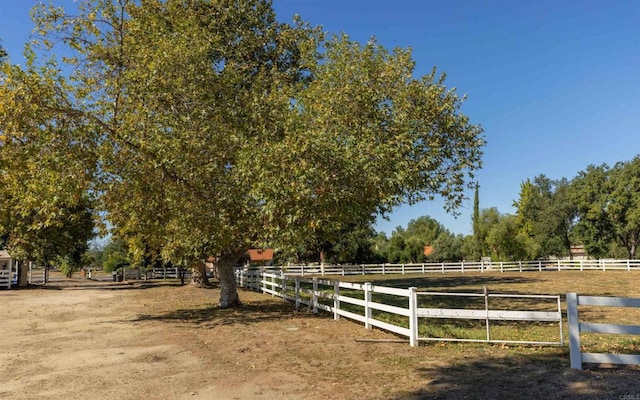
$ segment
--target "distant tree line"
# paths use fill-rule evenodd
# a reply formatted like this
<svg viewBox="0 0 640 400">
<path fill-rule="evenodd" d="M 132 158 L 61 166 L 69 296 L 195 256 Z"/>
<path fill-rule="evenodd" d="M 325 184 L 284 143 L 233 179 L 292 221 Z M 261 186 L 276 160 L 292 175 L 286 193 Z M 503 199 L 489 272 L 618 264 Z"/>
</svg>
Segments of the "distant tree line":
<svg viewBox="0 0 640 400">
<path fill-rule="evenodd" d="M 598 166 L 590 165 L 571 180 L 564 178 L 555 181 L 542 174 L 521 184 L 519 198 L 514 201 L 515 215 L 500 213 L 496 207 L 480 209 L 477 186 L 474 202 L 473 235 L 455 235 L 433 218 L 426 215 L 411 221 L 406 228 L 397 227 L 388 238 L 385 233 L 376 233 L 370 226 L 355 229 L 344 235 L 342 241 L 324 246 L 327 262 L 345 263 L 358 262 L 379 262 L 398 263 L 479 260 L 485 256 L 497 261 L 544 259 L 558 257 L 571 257 L 571 246 L 584 246 L 587 255 L 594 258 L 636 258 L 640 231 L 640 155 L 629 161 L 616 163 L 612 168 L 605 164 Z M 317 252 L 308 251 L 297 254 L 298 261 L 318 261 Z M 432 245 L 433 251 L 429 256 L 424 253 L 424 245 Z"/>
</svg>

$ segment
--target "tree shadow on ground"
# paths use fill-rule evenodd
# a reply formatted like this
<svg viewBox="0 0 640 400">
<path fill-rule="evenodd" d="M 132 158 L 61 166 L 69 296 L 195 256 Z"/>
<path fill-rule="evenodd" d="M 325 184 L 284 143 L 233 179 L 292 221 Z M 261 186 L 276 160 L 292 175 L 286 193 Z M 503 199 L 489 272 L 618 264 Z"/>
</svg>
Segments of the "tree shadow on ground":
<svg viewBox="0 0 640 400">
<path fill-rule="evenodd" d="M 58 281 L 50 283 L 46 285 L 31 285 L 17 289 L 20 290 L 106 290 L 110 291 L 115 290 L 126 290 L 145 289 L 161 287 L 175 287 L 186 286 L 177 282 L 167 281 L 132 281 L 122 282 L 100 281 L 93 281 L 87 280 L 85 281 Z"/>
<path fill-rule="evenodd" d="M 432 290 L 456 288 L 466 286 L 476 287 L 481 291 L 483 286 L 489 286 L 493 284 L 498 284 L 502 285 L 509 284 L 520 284 L 533 283 L 539 281 L 538 279 L 525 277 L 503 276 L 474 276 L 459 274 L 461 275 L 437 276 L 439 277 L 428 276 L 410 277 L 399 279 L 392 279 L 384 278 L 368 280 L 374 284 L 378 283 L 381 285 L 402 288 L 414 287 L 425 288 Z"/>
<path fill-rule="evenodd" d="M 147 321 L 158 321 L 163 322 L 192 324 L 201 328 L 210 329 L 220 326 L 229 325 L 244 325 L 263 322 L 271 320 L 283 320 L 290 317 L 295 314 L 294 307 L 291 303 L 280 300 L 275 300 L 271 301 L 262 301 L 255 303 L 243 304 L 236 308 L 227 308 L 223 309 L 216 305 L 203 308 L 180 309 L 165 313 L 156 315 L 140 315 L 132 321 L 138 322 Z"/>
<path fill-rule="evenodd" d="M 403 393 L 393 399 L 398 400 L 461 399 L 517 399 L 526 400 L 549 399 L 578 399 L 582 400 L 640 398 L 640 367 L 618 366 L 607 368 L 594 367 L 584 370 L 569 369 L 569 355 L 565 350 L 554 354 L 529 354 L 503 358 L 499 357 L 469 359 L 446 366 L 421 367 L 418 371 L 422 378 L 430 382 L 425 388 L 409 393 Z"/>
</svg>

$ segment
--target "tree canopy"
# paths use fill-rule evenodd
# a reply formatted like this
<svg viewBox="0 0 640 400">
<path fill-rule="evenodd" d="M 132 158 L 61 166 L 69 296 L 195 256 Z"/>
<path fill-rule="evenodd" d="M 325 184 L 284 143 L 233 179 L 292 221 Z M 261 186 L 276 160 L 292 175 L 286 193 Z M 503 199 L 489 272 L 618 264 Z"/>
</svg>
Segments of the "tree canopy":
<svg viewBox="0 0 640 400">
<path fill-rule="evenodd" d="M 434 71 L 416 79 L 410 50 L 388 50 L 373 40 L 363 45 L 344 35 L 332 36 L 295 18 L 292 24 L 278 23 L 270 1 L 147 0 L 97 0 L 81 2 L 73 13 L 49 5 L 36 8 L 34 15 L 40 48 L 31 53 L 27 67 L 4 65 L 0 77 L 2 84 L 2 147 L 41 145 L 67 155 L 59 161 L 39 165 L 57 183 L 53 193 L 72 197 L 83 191 L 94 195 L 98 209 L 133 253 L 155 251 L 166 260 L 194 260 L 219 255 L 222 291 L 221 306 L 237 305 L 232 266 L 250 246 L 264 244 L 289 249 L 314 239 L 333 240 L 348 226 L 362 226 L 400 204 L 442 195 L 451 211 L 459 205 L 473 173 L 480 165 L 483 131 L 459 111 L 464 98 L 445 86 L 445 76 Z M 48 219 L 56 210 L 48 208 L 38 213 Z M 48 59 L 47 54 L 66 55 Z"/>
</svg>

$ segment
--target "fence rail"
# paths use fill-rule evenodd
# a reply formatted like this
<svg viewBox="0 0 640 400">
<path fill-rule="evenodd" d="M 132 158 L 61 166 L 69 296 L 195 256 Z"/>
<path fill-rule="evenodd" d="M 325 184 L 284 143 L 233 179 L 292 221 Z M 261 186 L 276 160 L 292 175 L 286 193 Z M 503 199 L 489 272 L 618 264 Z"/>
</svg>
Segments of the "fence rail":
<svg viewBox="0 0 640 400">
<path fill-rule="evenodd" d="M 322 276 L 331 275 L 407 274 L 415 273 L 480 272 L 492 271 L 509 272 L 542 271 L 554 271 L 577 270 L 581 271 L 592 270 L 606 271 L 611 270 L 640 270 L 640 260 L 625 260 L 604 259 L 600 260 L 545 260 L 498 262 L 476 262 L 466 261 L 447 263 L 386 264 L 333 265 L 302 265 L 268 266 L 259 267 L 264 271 L 277 272 L 289 275 L 318 275 Z"/>
<path fill-rule="evenodd" d="M 3 287 L 10 288 L 12 284 L 12 271 L 8 269 L 4 270 L 0 270 L 0 287 Z"/>
<path fill-rule="evenodd" d="M 569 328 L 570 346 L 570 354 L 571 368 L 578 369 L 582 369 L 582 363 L 589 363 L 632 364 L 640 365 L 640 354 L 618 354 L 596 353 L 585 353 L 581 352 L 580 341 L 580 332 L 586 332 L 610 334 L 619 334 L 640 335 L 640 325 L 603 324 L 599 323 L 580 322 L 578 310 L 578 306 L 631 307 L 640 308 L 640 298 L 605 297 L 595 296 L 579 296 L 575 293 L 567 293 L 567 311 Z"/>
<path fill-rule="evenodd" d="M 560 308 L 560 296 L 534 295 L 492 294 L 485 290 L 482 294 L 458 293 L 418 292 L 416 287 L 405 289 L 374 285 L 370 283 L 353 283 L 328 280 L 315 277 L 289 276 L 285 274 L 246 269 L 237 269 L 236 274 L 237 282 L 241 286 L 283 298 L 295 302 L 296 307 L 307 305 L 310 311 L 324 310 L 334 314 L 334 319 L 345 317 L 363 323 L 368 330 L 373 326 L 407 337 L 411 346 L 416 346 L 419 341 L 437 340 L 486 342 L 493 343 L 511 343 L 553 345 L 563 344 L 562 327 L 562 316 Z M 543 341 L 495 340 L 490 337 L 490 321 L 508 321 L 557 322 L 559 326 L 559 342 Z M 418 321 L 429 318 L 486 320 L 486 339 L 472 339 L 419 337 Z M 418 295 L 465 297 L 484 297 L 484 309 L 465 309 L 419 308 Z M 489 310 L 489 298 L 501 298 L 553 299 L 558 311 L 526 311 L 501 309 Z M 389 320 L 383 320 L 375 314 L 387 313 L 393 317 Z M 387 300 L 391 296 L 393 300 Z"/>
</svg>

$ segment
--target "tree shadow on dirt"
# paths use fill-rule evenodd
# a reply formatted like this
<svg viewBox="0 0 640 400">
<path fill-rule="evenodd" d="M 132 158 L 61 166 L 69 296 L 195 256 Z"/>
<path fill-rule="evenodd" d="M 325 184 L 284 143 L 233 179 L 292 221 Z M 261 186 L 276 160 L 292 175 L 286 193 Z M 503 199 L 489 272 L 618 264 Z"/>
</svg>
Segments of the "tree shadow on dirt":
<svg viewBox="0 0 640 400">
<path fill-rule="evenodd" d="M 517 399 L 526 400 L 549 399 L 578 399 L 582 400 L 640 398 L 640 369 L 636 367 L 618 366 L 607 368 L 592 367 L 582 371 L 569 368 L 569 352 L 560 352 L 556 354 L 530 354 L 504 358 L 496 358 L 470 359 L 447 366 L 435 366 L 418 369 L 418 373 L 431 382 L 424 388 L 415 392 L 399 394 L 394 400 L 461 399 Z"/>
<path fill-rule="evenodd" d="M 89 281 L 85 282 L 56 282 L 45 285 L 32 285 L 20 288 L 17 290 L 106 290 L 111 291 L 145 289 L 161 287 L 177 287 L 184 286 L 177 282 L 148 282 L 142 281 L 126 282 Z"/>
<path fill-rule="evenodd" d="M 211 329 L 218 326 L 231 325 L 244 325 L 263 322 L 271 320 L 283 320 L 291 317 L 297 314 L 294 310 L 293 304 L 279 300 L 261 301 L 258 303 L 243 304 L 236 308 L 229 308 L 223 309 L 216 305 L 203 308 L 181 309 L 162 314 L 154 315 L 140 315 L 132 321 L 138 322 L 147 321 L 155 321 L 175 323 L 184 323 L 191 324 L 206 329 Z"/>
<path fill-rule="evenodd" d="M 496 275 L 477 276 L 463 275 L 452 275 L 434 277 L 432 276 L 409 277 L 400 279 L 394 279 L 382 278 L 378 280 L 373 279 L 369 281 L 374 284 L 378 283 L 381 285 L 402 288 L 415 287 L 433 290 L 455 288 L 466 286 L 477 287 L 480 292 L 483 286 L 489 286 L 493 284 L 520 284 L 533 283 L 539 281 L 538 279 L 525 277 L 504 276 Z"/>
</svg>

